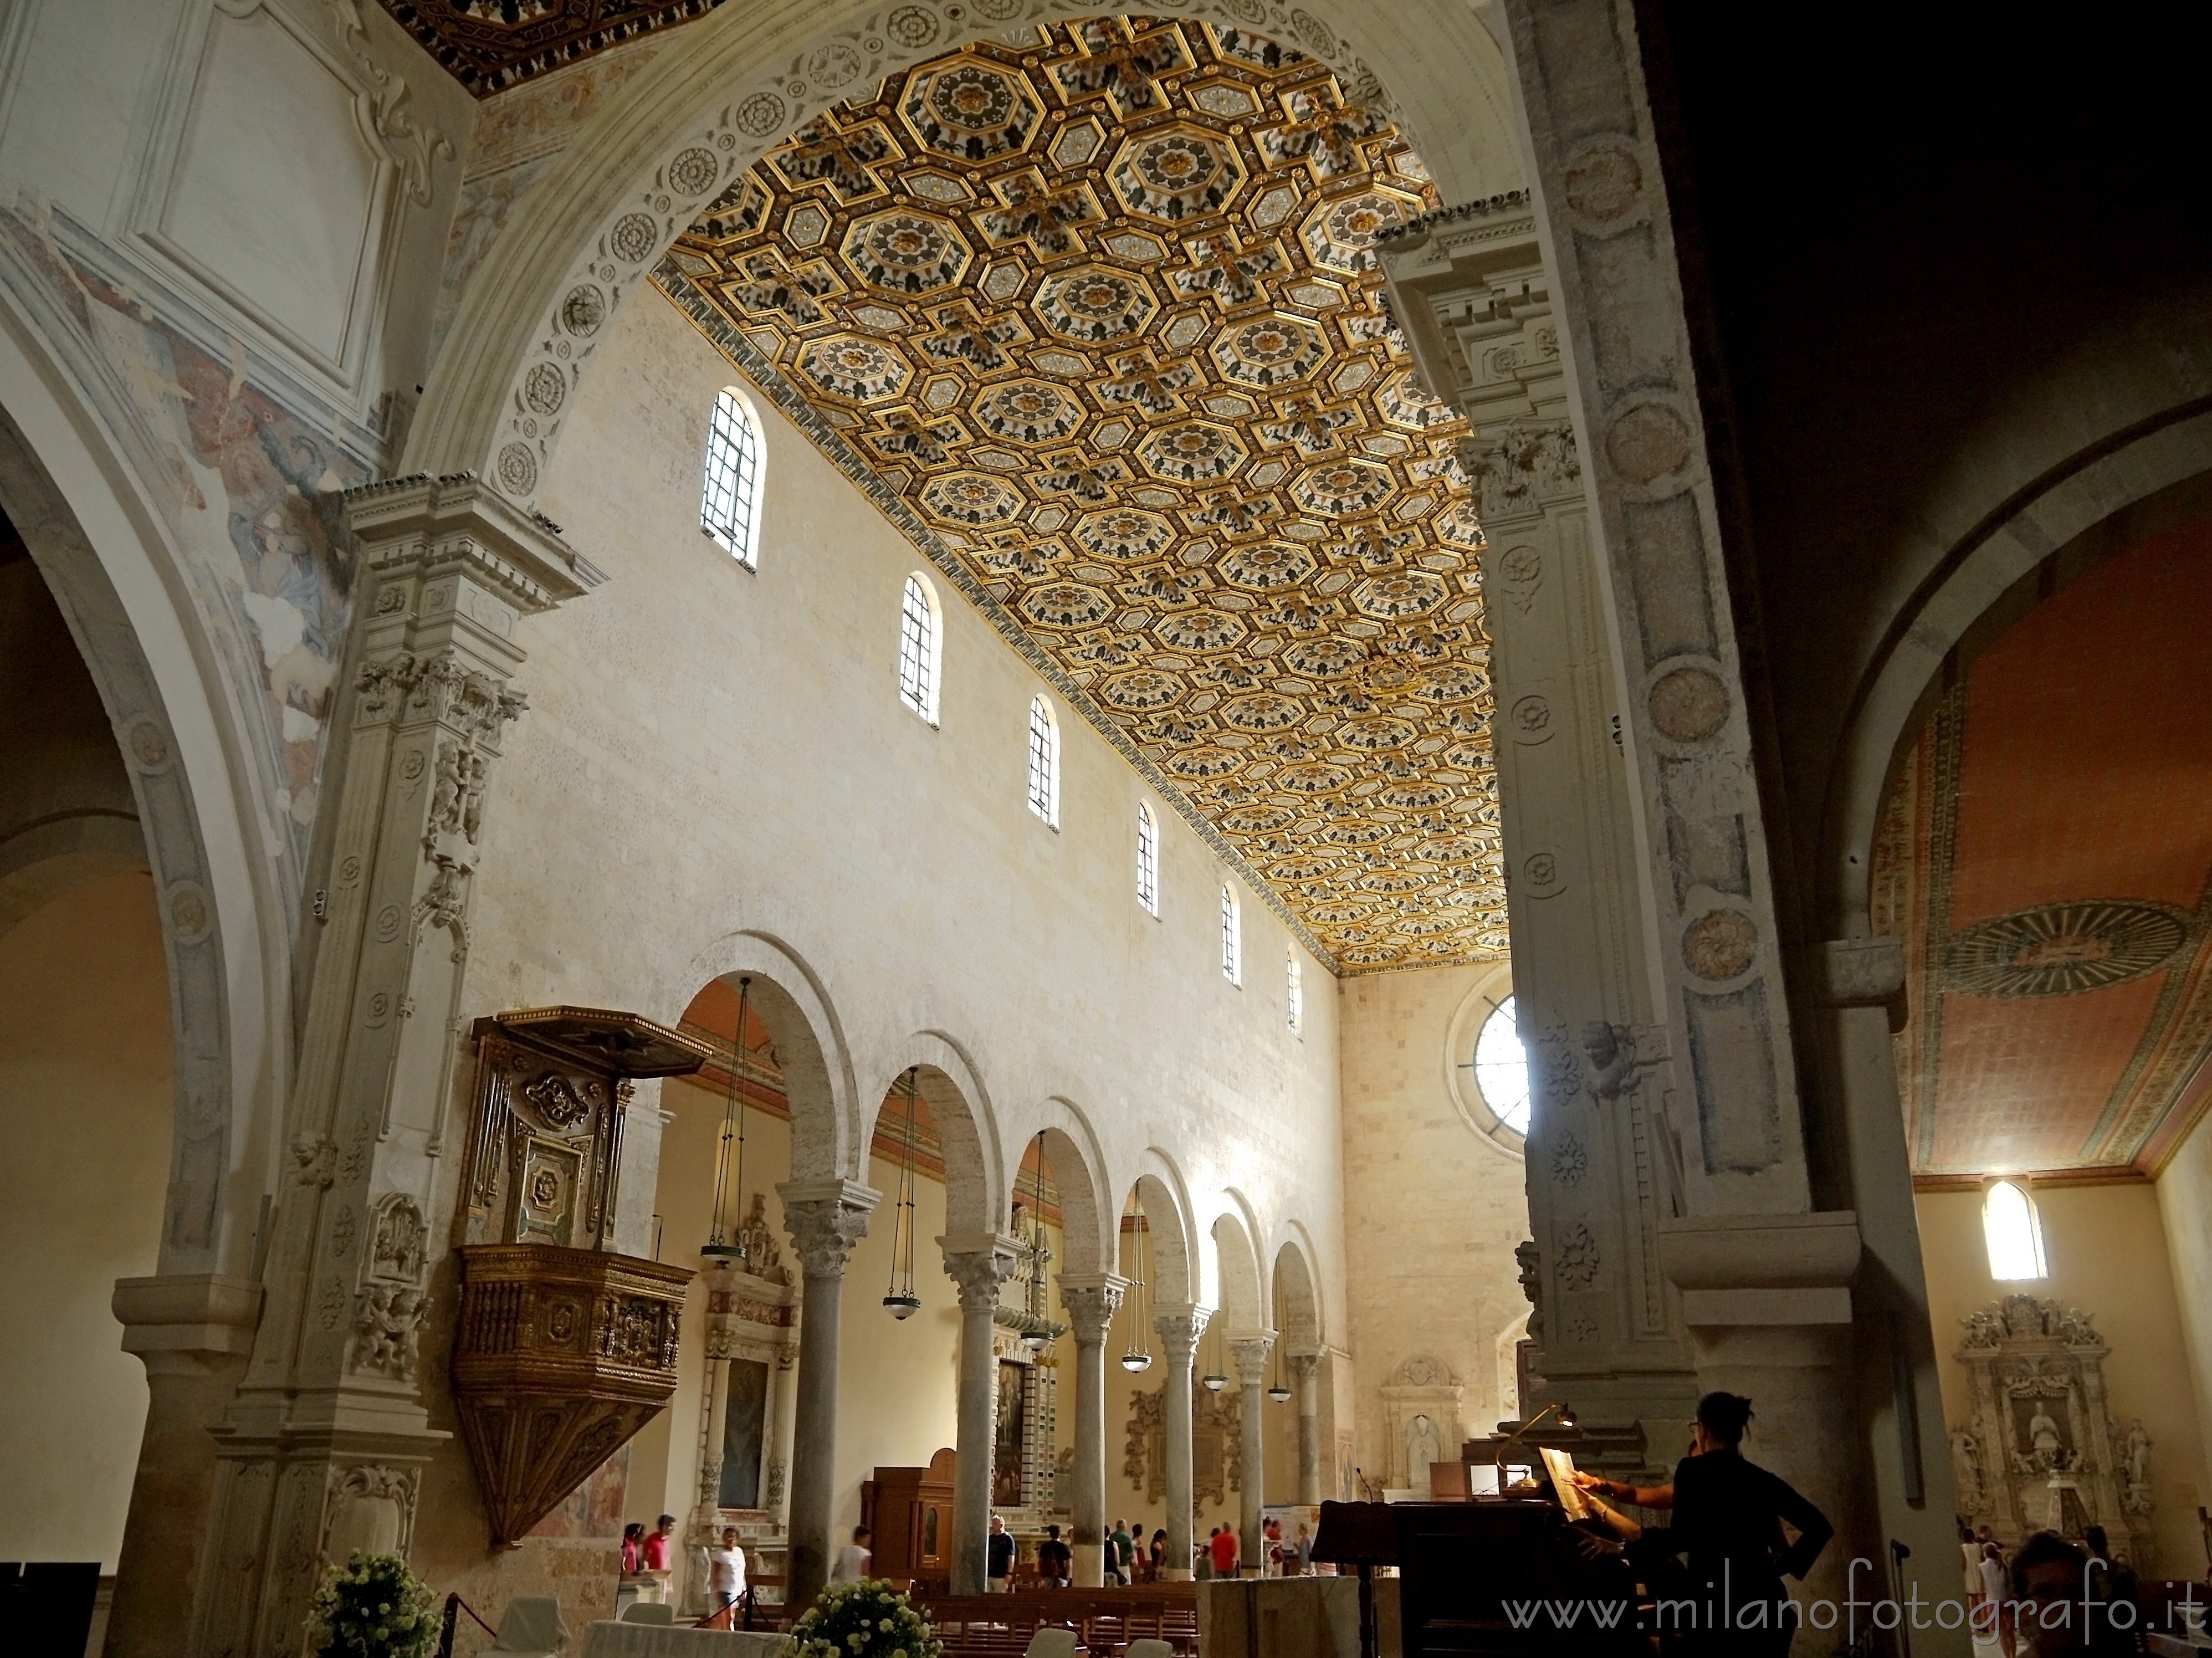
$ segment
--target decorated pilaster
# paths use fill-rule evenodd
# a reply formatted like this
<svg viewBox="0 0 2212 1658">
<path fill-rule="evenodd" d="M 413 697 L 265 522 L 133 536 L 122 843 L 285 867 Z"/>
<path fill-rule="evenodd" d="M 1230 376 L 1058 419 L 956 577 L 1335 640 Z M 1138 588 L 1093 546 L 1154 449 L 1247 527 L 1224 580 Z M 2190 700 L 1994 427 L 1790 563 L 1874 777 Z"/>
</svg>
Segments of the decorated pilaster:
<svg viewBox="0 0 2212 1658">
<path fill-rule="evenodd" d="M 1263 1509 L 1265 1505 L 1264 1418 L 1268 1358 L 1276 1339 L 1274 1331 L 1228 1337 L 1227 1345 L 1242 1392 L 1241 1450 L 1242 1481 L 1239 1526 L 1240 1558 L 1246 1575 L 1263 1576 L 1265 1554 Z"/>
<path fill-rule="evenodd" d="M 274 1203 L 263 1315 L 246 1377 L 216 1435 L 219 1463 L 202 1590 L 191 1612 L 193 1651 L 276 1651 L 296 1648 L 321 1565 L 356 1546 L 406 1552 L 423 1462 L 447 1435 L 428 1428 L 418 1354 L 443 1236 L 431 1202 L 441 1160 L 461 1148 L 453 1120 L 472 891 L 504 734 L 526 706 L 517 686 L 522 619 L 582 594 L 600 579 L 544 519 L 510 506 L 471 476 L 404 478 L 348 492 L 343 509 L 362 556 L 354 618 L 356 681 L 313 984 L 289 1121 L 289 1174 Z"/>
<path fill-rule="evenodd" d="M 987 1591 L 988 1531 L 996 1439 L 996 1390 L 995 1324 L 1000 1288 L 1024 1260 L 1021 1240 L 993 1234 L 977 1237 L 939 1237 L 946 1271 L 957 1286 L 962 1315 L 958 1362 L 951 1593 L 978 1595 Z"/>
<path fill-rule="evenodd" d="M 1395 311 L 1429 387 L 1466 416 L 1472 429 L 1459 448 L 1488 544 L 1484 567 L 1516 1013 L 1535 1095 L 1525 1155 L 1533 1243 L 1523 1247 L 1523 1284 L 1540 1311 L 1530 1322 L 1544 1376 L 1589 1418 L 1672 1434 L 1697 1389 L 1657 1254 L 1657 1227 L 1679 1203 L 1680 1147 L 1665 1023 L 1653 1005 L 1650 932 L 1633 834 L 1634 793 L 1620 735 L 1620 675 L 1589 526 L 1583 455 L 1572 420 L 1553 291 L 1529 195 L 1518 191 L 1431 216 L 1382 245 Z"/>
<path fill-rule="evenodd" d="M 834 1179 L 787 1181 L 777 1188 L 802 1277 L 801 1318 L 789 1493 L 790 1543 L 786 1602 L 795 1607 L 811 1602 L 826 1582 L 831 1556 L 842 1291 L 852 1248 L 863 1235 L 881 1193 L 855 1181 Z"/>
<path fill-rule="evenodd" d="M 1128 1281 L 1111 1273 L 1084 1278 L 1060 1278 L 1060 1295 L 1076 1343 L 1075 1439 L 1072 1484 L 1073 1586 L 1079 1588 L 1103 1586 L 1105 1448 L 1104 1345 L 1109 1325 L 1125 1295 Z"/>
<path fill-rule="evenodd" d="M 1164 1364 L 1163 1414 L 1166 1550 L 1165 1578 L 1183 1582 L 1193 1576 L 1194 1546 L 1193 1380 L 1195 1351 L 1210 1315 L 1206 1308 L 1193 1306 L 1158 1309 L 1153 1323 L 1163 1345 Z"/>
</svg>

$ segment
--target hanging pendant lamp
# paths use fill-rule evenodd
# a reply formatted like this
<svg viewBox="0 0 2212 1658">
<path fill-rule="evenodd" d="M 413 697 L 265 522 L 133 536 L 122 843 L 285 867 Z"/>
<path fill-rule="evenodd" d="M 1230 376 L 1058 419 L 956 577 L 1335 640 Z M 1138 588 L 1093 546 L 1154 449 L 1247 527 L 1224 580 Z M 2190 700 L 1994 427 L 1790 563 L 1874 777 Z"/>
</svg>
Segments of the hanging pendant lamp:
<svg viewBox="0 0 2212 1658">
<path fill-rule="evenodd" d="M 1031 1202 L 1030 1207 L 1030 1266 L 1026 1296 L 1030 1319 L 1020 1339 L 1034 1352 L 1039 1352 L 1053 1341 L 1053 1329 L 1043 1312 L 1046 1266 L 1050 1257 L 1046 1244 L 1042 1215 L 1043 1198 L 1042 1181 L 1044 1131 L 1039 1131 L 1035 1144 L 1036 1166 L 1032 1175 Z"/>
<path fill-rule="evenodd" d="M 1201 1379 L 1203 1386 L 1210 1392 L 1220 1393 L 1228 1386 L 1229 1377 L 1221 1370 L 1221 1347 L 1219 1333 L 1218 1329 L 1210 1333 L 1213 1339 L 1212 1366 Z"/>
<path fill-rule="evenodd" d="M 918 1090 L 915 1068 L 910 1066 L 904 1078 L 906 1108 L 902 1149 L 900 1181 L 896 1209 L 891 1281 L 882 1305 L 897 1320 L 903 1321 L 921 1309 L 921 1303 L 914 1288 L 915 1201 L 914 1197 L 915 1122 Z"/>
<path fill-rule="evenodd" d="M 749 1259 L 749 1251 L 741 1236 L 733 1240 L 727 1234 L 726 1220 L 729 1199 L 733 1193 L 741 1202 L 745 1105 L 739 1090 L 739 1072 L 745 1051 L 744 1039 L 749 1001 L 750 977 L 740 979 L 740 1001 L 732 1042 L 725 1119 L 718 1150 L 710 1239 L 699 1252 L 712 1264 L 742 1263 Z M 736 1146 L 736 1167 L 732 1169 L 732 1146 Z"/>
<path fill-rule="evenodd" d="M 1293 1397 L 1292 1390 L 1284 1378 L 1281 1367 L 1281 1355 L 1279 1346 L 1274 1354 L 1274 1372 L 1273 1382 L 1267 1390 L 1267 1397 L 1273 1401 L 1279 1404 L 1290 1400 Z"/>
<path fill-rule="evenodd" d="M 1149 1275 L 1149 1262 L 1146 1258 L 1149 1240 L 1149 1230 L 1146 1224 L 1140 1203 L 1135 1208 L 1139 1241 L 1138 1265 L 1140 1275 L 1133 1281 L 1130 1303 L 1133 1345 L 1120 1358 L 1123 1369 L 1135 1375 L 1148 1370 L 1153 1360 L 1149 1350 L 1149 1327 L 1144 1318 L 1145 1293 Z"/>
</svg>

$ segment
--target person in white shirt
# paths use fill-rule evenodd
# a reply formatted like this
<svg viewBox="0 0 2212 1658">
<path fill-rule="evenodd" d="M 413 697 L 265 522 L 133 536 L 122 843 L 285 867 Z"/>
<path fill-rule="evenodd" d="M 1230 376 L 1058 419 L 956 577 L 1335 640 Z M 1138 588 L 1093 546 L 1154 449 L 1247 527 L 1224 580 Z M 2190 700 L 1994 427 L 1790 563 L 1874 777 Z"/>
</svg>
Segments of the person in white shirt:
<svg viewBox="0 0 2212 1658">
<path fill-rule="evenodd" d="M 738 1604 L 745 1593 L 745 1564 L 744 1553 L 738 1545 L 737 1530 L 734 1527 L 723 1529 L 720 1547 L 708 1551 L 709 1587 L 716 1627 L 728 1626 L 725 1615 Z"/>
<path fill-rule="evenodd" d="M 872 1533 L 866 1527 L 857 1527 L 854 1531 L 851 1542 L 842 1549 L 831 1573 L 832 1582 L 850 1582 L 860 1581 L 867 1577 L 872 1559 L 872 1551 L 868 1546 L 872 1540 Z"/>
</svg>

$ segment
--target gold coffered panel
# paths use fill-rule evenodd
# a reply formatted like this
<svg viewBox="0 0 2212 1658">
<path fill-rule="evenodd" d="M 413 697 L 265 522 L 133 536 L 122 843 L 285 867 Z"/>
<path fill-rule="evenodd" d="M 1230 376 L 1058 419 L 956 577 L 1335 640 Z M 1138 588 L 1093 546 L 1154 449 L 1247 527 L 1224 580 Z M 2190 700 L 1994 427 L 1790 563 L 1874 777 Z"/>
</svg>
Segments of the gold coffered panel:
<svg viewBox="0 0 2212 1658">
<path fill-rule="evenodd" d="M 1465 428 L 1421 392 L 1389 325 L 1369 253 L 1378 234 L 1437 204 L 1420 163 L 1381 113 L 1350 105 L 1324 65 L 1249 33 L 1192 22 L 1121 18 L 1040 29 L 1029 47 L 981 43 L 886 81 L 874 100 L 840 106 L 799 132 L 705 212 L 674 255 L 699 291 L 805 401 L 820 440 L 860 455 L 1054 663 L 1222 834 L 1347 971 L 1502 957 L 1507 946 L 1490 727 L 1492 697 L 1476 562 L 1483 541 L 1452 452 Z"/>
</svg>

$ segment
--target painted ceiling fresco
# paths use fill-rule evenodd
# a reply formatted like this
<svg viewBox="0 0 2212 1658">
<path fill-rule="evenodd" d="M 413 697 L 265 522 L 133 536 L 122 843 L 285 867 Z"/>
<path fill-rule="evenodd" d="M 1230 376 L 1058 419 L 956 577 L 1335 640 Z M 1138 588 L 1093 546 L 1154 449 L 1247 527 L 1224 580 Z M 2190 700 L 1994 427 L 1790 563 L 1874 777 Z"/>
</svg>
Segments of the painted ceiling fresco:
<svg viewBox="0 0 2212 1658">
<path fill-rule="evenodd" d="M 1899 1042 L 1900 1083 L 1914 1170 L 1926 1181 L 1996 1172 L 2156 1171 L 2201 1111 L 2212 1075 L 2212 736 L 2200 713 L 2212 700 L 2212 645 L 2201 624 L 2201 597 L 2212 576 L 2212 523 L 2159 537 L 2087 570 L 2002 634 L 1940 704 L 1893 795 L 1876 862 L 1876 927 L 1904 940 L 1911 1018 Z"/>
<path fill-rule="evenodd" d="M 1492 958 L 1507 950 L 1489 722 L 1492 698 L 1476 562 L 1483 538 L 1451 452 L 1465 428 L 1420 391 L 1390 326 L 1368 253 L 1378 234 L 1437 204 L 1420 161 L 1381 114 L 1351 104 L 1326 66 L 1251 34 L 1197 22 L 1128 19 L 1043 28 L 1025 49 L 987 42 L 889 78 L 872 101 L 841 106 L 793 137 L 708 210 L 672 254 L 688 285 L 810 410 L 817 440 L 860 458 L 878 489 L 923 523 L 1090 707 L 1243 856 L 1341 971 Z"/>
<path fill-rule="evenodd" d="M 439 64 L 477 96 L 485 97 L 532 76 L 577 62 L 652 31 L 702 15 L 720 4 L 722 0 L 380 0 L 385 9 L 429 52 Z"/>
</svg>

